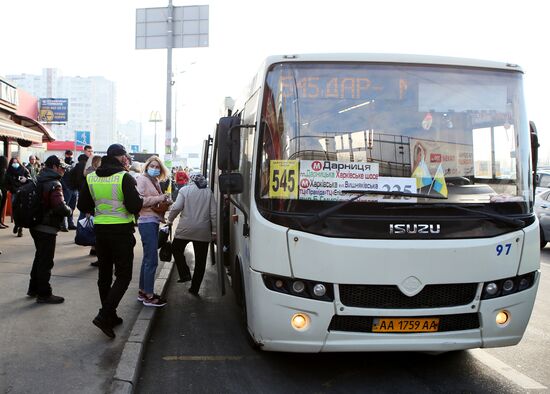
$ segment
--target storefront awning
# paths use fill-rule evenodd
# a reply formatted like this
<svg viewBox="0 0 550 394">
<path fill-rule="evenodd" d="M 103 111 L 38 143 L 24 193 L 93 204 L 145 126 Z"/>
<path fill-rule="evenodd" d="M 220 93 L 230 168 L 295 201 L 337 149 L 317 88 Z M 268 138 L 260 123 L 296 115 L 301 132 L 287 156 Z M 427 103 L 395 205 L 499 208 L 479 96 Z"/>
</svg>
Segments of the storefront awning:
<svg viewBox="0 0 550 394">
<path fill-rule="evenodd" d="M 42 143 L 44 134 L 43 132 L 36 131 L 26 127 L 18 124 L 8 119 L 0 117 L 0 137 L 5 137 L 27 141 L 34 143 Z"/>
<path fill-rule="evenodd" d="M 41 142 L 52 142 L 56 140 L 55 136 L 52 131 L 36 120 L 23 115 L 16 114 L 12 115 L 16 121 L 23 126 L 42 133 L 43 134 Z"/>
</svg>

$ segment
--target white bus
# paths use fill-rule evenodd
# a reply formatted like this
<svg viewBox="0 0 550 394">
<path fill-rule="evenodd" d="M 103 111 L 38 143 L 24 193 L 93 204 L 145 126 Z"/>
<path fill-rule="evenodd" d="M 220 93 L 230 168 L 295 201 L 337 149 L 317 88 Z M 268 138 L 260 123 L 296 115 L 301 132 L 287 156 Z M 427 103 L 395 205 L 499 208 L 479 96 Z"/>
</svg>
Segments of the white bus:
<svg viewBox="0 0 550 394">
<path fill-rule="evenodd" d="M 242 309 L 250 342 L 264 350 L 299 352 L 370 351 L 443 351 L 515 345 L 521 340 L 531 314 L 540 278 L 539 225 L 533 210 L 533 163 L 536 158 L 536 134 L 530 130 L 523 99 L 522 70 L 516 65 L 466 59 L 382 54 L 269 56 L 229 116 L 220 119 L 213 144 L 211 166 L 212 185 L 219 199 L 218 257 L 229 269 L 231 283 Z"/>
</svg>

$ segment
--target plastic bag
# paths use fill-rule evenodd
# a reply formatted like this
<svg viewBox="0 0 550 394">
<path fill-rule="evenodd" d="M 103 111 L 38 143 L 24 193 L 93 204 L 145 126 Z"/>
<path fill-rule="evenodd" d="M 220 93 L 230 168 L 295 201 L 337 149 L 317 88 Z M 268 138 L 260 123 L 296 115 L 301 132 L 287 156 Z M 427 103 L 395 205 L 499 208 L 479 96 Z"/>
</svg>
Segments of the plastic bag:
<svg viewBox="0 0 550 394">
<path fill-rule="evenodd" d="M 82 219 L 78 221 L 77 226 L 75 238 L 75 244 L 82 246 L 95 246 L 96 240 L 93 222 L 93 215 Z"/>
</svg>

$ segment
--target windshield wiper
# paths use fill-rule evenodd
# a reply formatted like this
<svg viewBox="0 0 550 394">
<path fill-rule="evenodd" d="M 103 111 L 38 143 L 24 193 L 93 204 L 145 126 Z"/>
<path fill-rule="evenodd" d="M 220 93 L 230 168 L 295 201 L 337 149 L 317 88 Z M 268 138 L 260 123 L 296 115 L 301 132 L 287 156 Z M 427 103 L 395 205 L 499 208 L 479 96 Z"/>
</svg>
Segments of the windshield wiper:
<svg viewBox="0 0 550 394">
<path fill-rule="evenodd" d="M 409 193 L 397 191 L 383 191 L 361 190 L 342 190 L 342 193 L 349 194 L 357 194 L 357 195 L 332 207 L 326 209 L 302 221 L 302 223 L 306 228 L 318 222 L 323 220 L 337 211 L 360 198 L 366 195 L 380 195 L 395 196 L 418 197 L 433 199 L 447 199 L 447 197 L 418 193 Z"/>
<path fill-rule="evenodd" d="M 525 226 L 525 221 L 521 219 L 515 219 L 501 214 L 488 212 L 464 207 L 459 205 L 446 203 L 436 203 L 434 204 L 424 204 L 416 205 L 412 208 L 427 208 L 425 207 L 434 208 L 452 208 L 463 211 L 478 214 L 512 226 Z M 476 204 L 478 205 L 472 205 L 472 207 L 483 207 L 483 205 Z"/>
</svg>

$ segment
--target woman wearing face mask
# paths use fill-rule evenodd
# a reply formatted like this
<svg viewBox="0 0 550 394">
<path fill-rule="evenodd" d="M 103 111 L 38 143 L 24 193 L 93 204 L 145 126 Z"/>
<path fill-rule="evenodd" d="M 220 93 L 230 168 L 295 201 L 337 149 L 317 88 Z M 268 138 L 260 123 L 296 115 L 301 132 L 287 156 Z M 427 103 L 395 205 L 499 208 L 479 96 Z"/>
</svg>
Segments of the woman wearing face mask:
<svg viewBox="0 0 550 394">
<path fill-rule="evenodd" d="M 154 282 L 156 270 L 158 263 L 158 241 L 159 223 L 164 220 L 164 216 L 154 211 L 152 207 L 161 202 L 168 201 L 170 197 L 162 193 L 159 181 L 167 178 L 169 174 L 168 169 L 165 167 L 157 156 L 152 156 L 146 162 L 143 167 L 143 174 L 137 177 L 137 189 L 143 199 L 143 207 L 139 213 L 138 226 L 141 237 L 143 248 L 143 256 L 140 277 L 138 300 L 143 302 L 145 306 L 161 307 L 166 305 L 166 301 L 154 293 Z"/>
<path fill-rule="evenodd" d="M 20 163 L 18 158 L 12 157 L 9 162 L 5 181 L 7 190 L 10 191 L 12 198 L 12 205 L 18 189 L 25 183 L 30 180 L 30 174 L 28 170 Z M 22 237 L 22 228 L 14 226 L 13 233 L 18 235 L 18 237 Z"/>
</svg>

